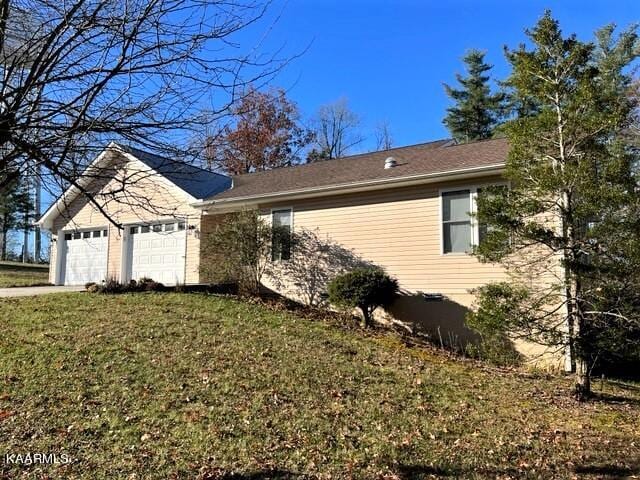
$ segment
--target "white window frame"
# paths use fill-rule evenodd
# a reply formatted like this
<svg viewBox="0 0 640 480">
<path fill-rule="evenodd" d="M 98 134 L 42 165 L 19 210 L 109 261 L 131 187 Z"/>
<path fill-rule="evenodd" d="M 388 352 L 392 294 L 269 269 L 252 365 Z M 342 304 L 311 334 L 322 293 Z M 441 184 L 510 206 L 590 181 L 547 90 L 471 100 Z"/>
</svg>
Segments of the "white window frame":
<svg viewBox="0 0 640 480">
<path fill-rule="evenodd" d="M 477 203 L 478 189 L 481 189 L 494 186 L 505 186 L 509 188 L 509 182 L 498 181 L 494 182 L 487 182 L 476 184 L 470 184 L 448 187 L 439 189 L 439 218 L 440 254 L 443 256 L 468 256 L 471 252 L 444 252 L 444 234 L 443 211 L 443 194 L 449 192 L 454 192 L 464 190 L 469 190 L 469 208 L 471 232 L 471 248 L 475 247 L 479 245 L 479 239 L 480 235 L 479 228 L 479 223 L 477 220 Z"/>
<path fill-rule="evenodd" d="M 277 207 L 270 208 L 269 219 L 269 225 L 273 232 L 273 216 L 274 212 L 289 211 L 290 213 L 290 232 L 293 236 L 294 228 L 294 211 L 293 207 L 287 206 Z M 290 258 L 287 260 L 281 260 L 283 259 L 275 260 L 273 258 L 273 245 L 271 245 L 271 249 L 269 253 L 269 261 L 275 263 L 286 262 L 290 261 L 293 255 L 293 249 L 290 253 Z"/>
</svg>

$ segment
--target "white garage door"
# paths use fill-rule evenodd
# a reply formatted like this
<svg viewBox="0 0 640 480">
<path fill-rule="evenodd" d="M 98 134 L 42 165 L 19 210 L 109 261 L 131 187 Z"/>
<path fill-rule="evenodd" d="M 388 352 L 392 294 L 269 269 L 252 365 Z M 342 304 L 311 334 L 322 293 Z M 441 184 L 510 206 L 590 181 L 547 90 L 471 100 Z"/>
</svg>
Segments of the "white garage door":
<svg viewBox="0 0 640 480">
<path fill-rule="evenodd" d="M 64 234 L 64 246 L 63 251 L 64 257 L 61 263 L 63 270 L 61 278 L 64 285 L 80 285 L 90 282 L 94 282 L 98 283 L 106 279 L 107 271 L 107 256 L 108 234 L 107 230 L 100 229 L 90 231 L 68 232 Z"/>
<path fill-rule="evenodd" d="M 167 285 L 172 285 L 184 283 L 185 260 L 185 246 L 186 238 L 185 221 L 168 221 L 154 224 L 133 226 L 129 227 L 129 253 L 128 257 L 130 278 L 136 280 L 146 277 Z"/>
</svg>

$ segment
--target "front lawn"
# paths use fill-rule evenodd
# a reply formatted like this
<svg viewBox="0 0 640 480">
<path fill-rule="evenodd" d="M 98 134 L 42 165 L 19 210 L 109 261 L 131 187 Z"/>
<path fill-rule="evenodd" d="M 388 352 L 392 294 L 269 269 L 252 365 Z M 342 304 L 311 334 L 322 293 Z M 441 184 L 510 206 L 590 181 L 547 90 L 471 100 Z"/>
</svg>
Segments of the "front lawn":
<svg viewBox="0 0 640 480">
<path fill-rule="evenodd" d="M 16 262 L 0 262 L 0 288 L 9 287 L 46 285 L 49 284 L 49 272 L 48 265 L 39 265 L 23 264 Z"/>
<path fill-rule="evenodd" d="M 408 479 L 444 477 L 489 478 L 616 478 L 640 474 L 640 393 L 635 386 L 604 385 L 605 399 L 580 405 L 569 399 L 570 380 L 497 370 L 402 344 L 392 333 L 363 334 L 231 299 L 197 294 L 140 294 L 105 296 L 82 293 L 0 300 L 0 478 L 159 478 L 257 479 L 276 478 L 365 478 Z M 24 466 L 6 463 L 5 453 L 26 455 L 29 451 L 71 456 L 72 464 Z"/>
</svg>

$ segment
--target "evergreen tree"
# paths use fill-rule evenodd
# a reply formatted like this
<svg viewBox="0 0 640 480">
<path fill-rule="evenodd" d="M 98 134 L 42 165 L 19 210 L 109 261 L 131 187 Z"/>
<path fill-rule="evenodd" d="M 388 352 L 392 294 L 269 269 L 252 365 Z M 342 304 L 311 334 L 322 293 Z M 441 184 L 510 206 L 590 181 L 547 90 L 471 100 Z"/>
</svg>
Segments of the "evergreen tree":
<svg viewBox="0 0 640 480">
<path fill-rule="evenodd" d="M 530 98 L 537 107 L 534 113 L 508 121 L 504 127 L 511 144 L 506 171 L 511 189 L 485 189 L 478 199 L 478 219 L 487 235 L 476 251 L 482 260 L 503 262 L 512 276 L 510 283 L 492 284 L 480 289 L 477 311 L 468 319 L 477 329 L 500 330 L 512 338 L 522 338 L 570 352 L 574 371 L 576 397 L 583 399 L 590 394 L 589 354 L 602 327 L 614 325 L 623 331 L 640 325 L 640 192 L 634 168 L 637 159 L 635 150 L 629 147 L 627 134 L 637 103 L 629 93 L 632 79 L 627 72 L 640 51 L 636 33 L 632 28 L 614 40 L 611 28 L 598 32 L 598 44 L 581 42 L 574 36 L 564 37 L 556 20 L 547 12 L 534 28 L 527 32 L 533 47 L 530 51 L 524 45 L 506 55 L 513 68 L 509 82 L 520 98 Z"/>
<path fill-rule="evenodd" d="M 491 77 L 487 74 L 493 67 L 485 62 L 484 58 L 485 54 L 477 50 L 471 50 L 463 58 L 468 74 L 467 78 L 457 73 L 456 78 L 461 87 L 457 89 L 445 84 L 444 87 L 447 94 L 456 104 L 447 109 L 447 114 L 443 122 L 446 126 L 455 140 L 459 142 L 465 142 L 490 138 L 502 115 L 504 97 L 503 93 L 492 93 L 489 82 Z"/>
<path fill-rule="evenodd" d="M 16 229 L 22 229 L 29 228 L 32 220 L 34 220 L 30 214 L 32 210 L 32 201 L 27 188 L 19 182 L 14 180 L 8 187 L 0 192 L 0 260 L 7 260 L 7 238 L 10 231 Z"/>
</svg>

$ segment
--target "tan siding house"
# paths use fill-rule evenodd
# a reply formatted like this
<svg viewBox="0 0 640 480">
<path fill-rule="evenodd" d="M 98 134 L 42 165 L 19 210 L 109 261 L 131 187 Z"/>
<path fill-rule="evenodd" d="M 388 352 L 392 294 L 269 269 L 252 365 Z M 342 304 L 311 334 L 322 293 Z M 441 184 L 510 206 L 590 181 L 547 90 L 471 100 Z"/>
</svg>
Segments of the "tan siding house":
<svg viewBox="0 0 640 480">
<path fill-rule="evenodd" d="M 506 277 L 500 265 L 482 264 L 476 258 L 464 253 L 444 253 L 442 247 L 441 201 L 440 196 L 441 189 L 468 188 L 473 185 L 464 182 L 448 182 L 431 185 L 417 186 L 315 199 L 260 205 L 262 213 L 267 221 L 272 209 L 291 208 L 294 229 L 316 230 L 335 242 L 347 246 L 363 259 L 381 267 L 399 280 L 402 288 L 412 292 L 439 293 L 469 307 L 473 300 L 468 290 L 491 281 L 499 281 Z M 497 177 L 479 178 L 474 184 L 500 181 Z"/>
<path fill-rule="evenodd" d="M 193 189 L 172 181 L 177 171 L 172 168 L 170 173 L 160 173 L 128 151 L 113 147 L 105 152 L 101 159 L 105 164 L 98 175 L 85 188 L 92 193 L 108 217 L 83 195 L 63 195 L 43 216 L 41 224 L 52 231 L 50 258 L 50 282 L 56 284 L 94 282 L 110 279 L 126 282 L 140 277 L 133 271 L 157 272 L 153 279 L 163 281 L 158 275 L 166 275 L 164 280 L 166 284 L 183 283 L 192 284 L 200 282 L 200 227 L 201 211 L 191 205 L 198 199 L 188 191 Z M 85 244 L 68 264 L 73 244 L 84 240 L 84 235 L 88 236 Z M 113 178 L 103 180 L 105 168 L 112 172 Z M 192 175 L 198 173 L 189 171 L 182 178 L 191 180 Z M 72 278 L 69 274 L 72 269 L 78 270 Z M 121 192 L 123 183 L 127 185 L 126 192 Z M 210 178 L 212 174 L 206 172 L 205 177 Z M 138 258 L 142 265 L 135 265 Z"/>
<path fill-rule="evenodd" d="M 293 232 L 309 232 L 349 257 L 349 261 L 380 266 L 399 280 L 402 294 L 384 316 L 386 320 L 399 322 L 411 329 L 462 346 L 479 338 L 465 326 L 464 317 L 475 301 L 471 290 L 489 282 L 507 280 L 508 274 L 501 265 L 481 263 L 467 252 L 480 241 L 481 231 L 473 215 L 477 191 L 485 186 L 504 183 L 501 176 L 508 151 L 507 140 L 499 139 L 461 145 L 440 141 L 349 157 L 342 159 L 237 176 L 230 178 L 208 172 L 190 170 L 182 180 L 158 166 L 158 157 L 139 151 L 112 145 L 114 162 L 113 178 L 92 188 L 96 195 L 107 195 L 121 183 L 121 177 L 138 169 L 155 171 L 128 189 L 128 197 L 146 198 L 148 203 L 131 205 L 113 198 L 104 209 L 122 228 L 115 227 L 82 196 L 62 197 L 43 218 L 41 224 L 53 231 L 51 281 L 64 284 L 70 270 L 80 279 L 85 274 L 81 242 L 89 232 L 108 230 L 108 241 L 88 237 L 84 243 L 94 247 L 108 277 L 128 281 L 150 261 L 166 262 L 175 269 L 175 264 L 185 269 L 178 282 L 195 283 L 208 280 L 200 273 L 200 261 L 215 259 L 215 252 L 206 252 L 206 236 L 229 212 L 256 208 L 266 221 L 288 226 Z M 273 255 L 273 269 L 282 274 L 265 278 L 265 285 L 289 297 L 301 299 L 300 282 L 286 277 L 287 265 L 304 260 L 296 256 L 295 246 L 290 255 Z M 556 363 L 562 360 L 545 354 L 535 345 L 517 345 L 518 349 Z M 164 244 L 176 238 L 184 260 L 175 263 L 175 246 Z M 194 185 L 192 179 L 205 178 L 204 184 Z M 160 225 L 161 231 L 154 233 L 154 225 Z M 173 225 L 166 233 L 164 223 Z M 58 258 L 64 252 L 65 260 Z"/>
</svg>

